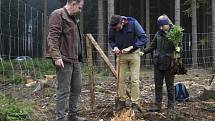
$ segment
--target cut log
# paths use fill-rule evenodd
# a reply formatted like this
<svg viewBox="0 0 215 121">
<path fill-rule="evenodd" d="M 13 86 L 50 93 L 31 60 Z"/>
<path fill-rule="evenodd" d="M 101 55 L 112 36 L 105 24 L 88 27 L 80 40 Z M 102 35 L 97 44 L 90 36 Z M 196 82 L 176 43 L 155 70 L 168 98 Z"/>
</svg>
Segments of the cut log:
<svg viewBox="0 0 215 121">
<path fill-rule="evenodd" d="M 213 82 L 213 84 L 212 82 L 210 86 L 206 86 L 205 85 L 204 90 L 201 96 L 200 97 L 201 100 L 204 100 L 215 99 L 215 82 Z"/>
<path fill-rule="evenodd" d="M 35 85 L 36 83 L 36 81 L 31 82 L 24 85 L 27 87 L 30 87 Z"/>
<path fill-rule="evenodd" d="M 38 81 L 38 85 L 33 92 L 34 93 L 38 91 L 40 91 L 45 88 L 50 87 L 56 87 L 56 75 L 45 75 L 45 77 L 44 75 L 45 79 L 41 80 Z"/>
<path fill-rule="evenodd" d="M 25 86 L 28 87 L 34 86 L 36 84 L 36 80 L 35 82 L 31 76 L 26 76 L 24 77 L 25 81 Z"/>
<path fill-rule="evenodd" d="M 44 78 L 47 80 L 55 80 L 56 79 L 56 75 L 44 75 Z"/>
<path fill-rule="evenodd" d="M 31 76 L 27 76 L 23 77 L 25 78 L 26 85 L 27 84 L 34 82 L 34 81 Z"/>
</svg>

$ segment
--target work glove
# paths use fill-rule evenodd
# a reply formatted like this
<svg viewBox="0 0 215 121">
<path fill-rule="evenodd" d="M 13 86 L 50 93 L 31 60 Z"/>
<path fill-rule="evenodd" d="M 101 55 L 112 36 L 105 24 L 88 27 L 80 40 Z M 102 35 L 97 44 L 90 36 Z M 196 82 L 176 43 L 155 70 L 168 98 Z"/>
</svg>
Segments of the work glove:
<svg viewBox="0 0 215 121">
<path fill-rule="evenodd" d="M 144 54 L 143 50 L 142 52 L 141 50 L 139 53 L 140 56 L 143 56 Z"/>
<path fill-rule="evenodd" d="M 176 52 L 180 53 L 181 51 L 180 47 L 176 47 L 175 50 Z"/>
</svg>

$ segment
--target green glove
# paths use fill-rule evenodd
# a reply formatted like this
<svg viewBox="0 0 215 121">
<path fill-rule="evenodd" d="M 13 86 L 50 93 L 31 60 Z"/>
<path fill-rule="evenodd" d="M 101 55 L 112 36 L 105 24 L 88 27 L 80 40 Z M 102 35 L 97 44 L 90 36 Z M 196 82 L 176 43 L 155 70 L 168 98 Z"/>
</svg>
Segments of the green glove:
<svg viewBox="0 0 215 121">
<path fill-rule="evenodd" d="M 144 52 L 140 51 L 139 54 L 141 56 L 145 55 L 144 54 Z"/>
<path fill-rule="evenodd" d="M 176 47 L 175 50 L 176 52 L 180 53 L 181 50 L 180 47 Z"/>
</svg>

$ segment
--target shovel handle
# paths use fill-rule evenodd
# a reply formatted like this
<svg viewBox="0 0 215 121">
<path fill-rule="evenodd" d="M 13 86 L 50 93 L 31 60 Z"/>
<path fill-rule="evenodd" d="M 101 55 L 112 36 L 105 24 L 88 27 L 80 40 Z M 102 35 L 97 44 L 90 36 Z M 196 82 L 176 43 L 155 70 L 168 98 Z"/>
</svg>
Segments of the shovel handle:
<svg viewBox="0 0 215 121">
<path fill-rule="evenodd" d="M 117 72 L 116 85 L 116 98 L 119 98 L 119 85 L 120 71 L 120 59 L 119 55 L 117 55 L 116 68 Z M 131 98 L 131 97 L 130 93 L 128 89 L 126 89 L 126 94 L 129 98 L 130 100 Z"/>
<path fill-rule="evenodd" d="M 116 96 L 118 99 L 119 95 L 119 82 L 120 68 L 120 60 L 119 56 L 117 56 L 117 60 L 116 65 L 117 73 L 116 86 Z"/>
</svg>

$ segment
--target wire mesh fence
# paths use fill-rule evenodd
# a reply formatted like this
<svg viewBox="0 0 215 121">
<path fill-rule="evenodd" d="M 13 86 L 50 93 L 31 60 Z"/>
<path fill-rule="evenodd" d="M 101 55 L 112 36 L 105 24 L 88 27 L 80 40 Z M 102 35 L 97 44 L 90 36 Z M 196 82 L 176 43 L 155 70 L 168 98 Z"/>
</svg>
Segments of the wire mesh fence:
<svg viewBox="0 0 215 121">
<path fill-rule="evenodd" d="M 23 0 L 0 0 L 0 53 L 1 67 L 1 71 L 4 75 L 10 72 L 11 72 L 10 76 L 14 77 L 16 70 L 16 69 L 21 70 L 21 73 L 25 72 L 26 74 L 24 75 L 31 75 L 30 72 L 35 72 L 35 68 L 33 71 L 28 68 L 34 68 L 35 64 L 33 60 L 31 63 L 25 61 L 28 60 L 32 60 L 33 57 L 34 58 L 41 58 L 42 56 L 42 47 L 43 33 L 44 17 L 43 13 L 35 8 L 25 1 Z M 18 62 L 23 62 L 22 64 L 20 63 L 15 63 Z"/>
<path fill-rule="evenodd" d="M 183 60 L 183 62 L 186 66 L 187 67 L 191 68 L 193 64 L 197 64 L 198 66 L 198 68 L 211 69 L 214 67 L 212 66 L 214 62 L 213 59 L 213 52 L 214 48 L 213 47 L 212 33 L 197 33 L 198 38 L 197 45 L 197 61 L 198 59 L 197 63 L 193 63 L 192 60 L 192 53 L 194 49 L 192 47 L 192 34 L 190 33 L 184 33 L 184 34 L 181 46 L 182 48 L 182 52 L 181 56 Z M 115 57 L 111 52 L 110 46 L 109 45 L 107 41 L 107 35 L 103 35 L 103 40 L 97 40 L 97 41 L 103 50 L 109 57 L 109 59 L 113 62 L 115 61 Z M 146 57 L 146 55 L 143 55 L 141 58 L 141 63 L 142 67 L 152 67 L 153 63 L 153 53 L 147 55 L 149 55 L 149 57 Z M 101 64 L 103 60 L 98 58 L 100 57 L 94 48 L 93 54 L 94 53 L 93 57 L 95 66 L 96 65 L 101 65 L 100 62 Z M 148 45 L 141 49 L 147 48 L 150 44 L 154 37 L 154 34 L 150 34 L 150 41 Z M 94 38 L 98 38 L 99 35 L 93 34 Z M 148 60 L 148 64 L 147 62 Z"/>
<path fill-rule="evenodd" d="M 0 3 L 1 7 L 0 8 L 1 15 L 0 20 L 0 31 L 1 29 L 0 37 L 1 39 L 0 54 L 2 58 L 14 58 L 17 56 L 22 56 L 22 55 L 34 57 L 41 57 L 42 55 L 42 44 L 43 30 L 44 20 L 43 13 L 22 0 L 1 0 Z"/>
<path fill-rule="evenodd" d="M 47 61 L 41 59 L 42 55 L 43 25 L 44 27 L 44 17 L 43 13 L 35 8 L 26 1 L 24 0 L 0 0 L 0 64 L 0 120 L 9 121 L 19 120 L 20 121 L 30 121 L 36 119 L 32 119 L 32 107 L 33 109 L 31 98 L 23 98 L 24 94 L 29 94 L 32 92 L 29 90 L 25 90 L 24 86 L 25 82 L 29 76 L 35 80 L 43 78 L 42 70 L 51 70 L 48 68 L 53 68 L 51 64 Z M 46 66 L 50 64 L 50 67 Z M 42 69 L 44 67 L 47 69 Z"/>
</svg>

